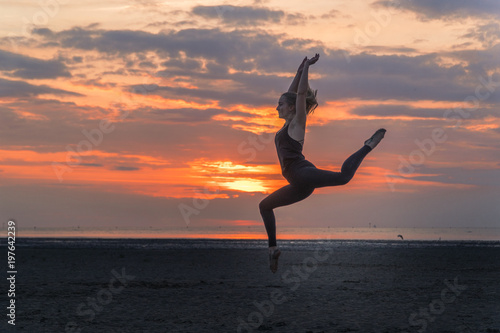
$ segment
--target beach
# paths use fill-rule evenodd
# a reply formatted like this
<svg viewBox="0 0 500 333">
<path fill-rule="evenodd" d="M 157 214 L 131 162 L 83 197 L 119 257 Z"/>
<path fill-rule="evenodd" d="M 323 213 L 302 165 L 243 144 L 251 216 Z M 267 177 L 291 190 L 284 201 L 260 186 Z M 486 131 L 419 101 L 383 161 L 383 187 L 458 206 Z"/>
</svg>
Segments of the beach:
<svg viewBox="0 0 500 333">
<path fill-rule="evenodd" d="M 62 243 L 20 247 L 16 249 L 17 265 L 16 288 L 16 326 L 9 325 L 4 314 L 2 332 L 239 332 L 471 332 L 500 332 L 500 247 L 491 243 L 421 243 L 403 242 L 386 246 L 382 243 L 333 242 L 325 243 L 308 242 L 306 247 L 298 242 L 289 242 L 283 247 L 278 271 L 275 275 L 269 271 L 266 244 L 261 241 L 249 248 L 228 245 L 224 248 L 213 246 L 188 248 L 189 243 L 178 240 L 179 246 L 144 248 L 140 246 L 66 246 Z"/>
</svg>

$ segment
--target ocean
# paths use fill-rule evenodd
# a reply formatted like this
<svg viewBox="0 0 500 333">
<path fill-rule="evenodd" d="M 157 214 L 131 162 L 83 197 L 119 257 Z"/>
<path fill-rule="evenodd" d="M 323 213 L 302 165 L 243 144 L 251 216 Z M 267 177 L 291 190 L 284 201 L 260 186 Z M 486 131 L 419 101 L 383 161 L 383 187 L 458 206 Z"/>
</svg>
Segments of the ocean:
<svg viewBox="0 0 500 333">
<path fill-rule="evenodd" d="M 147 249 L 220 248 L 259 249 L 267 247 L 267 240 L 264 227 L 251 227 L 233 228 L 128 228 L 46 228 L 20 229 L 16 230 L 16 247 L 71 248 L 124 248 Z M 354 246 L 371 247 L 383 247 L 474 246 L 500 247 L 500 228 L 278 228 L 278 243 L 281 248 L 286 249 L 306 250 L 324 247 Z M 1 243 L 7 241 L 3 238 Z"/>
</svg>

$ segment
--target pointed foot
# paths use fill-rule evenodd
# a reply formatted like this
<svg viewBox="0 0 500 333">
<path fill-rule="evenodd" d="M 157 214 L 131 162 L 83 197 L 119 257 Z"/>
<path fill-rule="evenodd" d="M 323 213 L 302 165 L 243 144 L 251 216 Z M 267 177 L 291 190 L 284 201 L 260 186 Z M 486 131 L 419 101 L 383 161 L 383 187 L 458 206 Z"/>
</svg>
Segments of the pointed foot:
<svg viewBox="0 0 500 333">
<path fill-rule="evenodd" d="M 384 137 L 387 130 L 382 128 L 378 130 L 372 135 L 372 137 L 365 141 L 365 145 L 371 147 L 369 148 L 374 149 L 380 142 Z"/>
<path fill-rule="evenodd" d="M 269 256 L 270 268 L 273 273 L 277 273 L 276 272 L 278 268 L 278 260 L 281 253 L 281 251 L 277 248 L 273 249 L 270 249 L 269 254 Z"/>
</svg>

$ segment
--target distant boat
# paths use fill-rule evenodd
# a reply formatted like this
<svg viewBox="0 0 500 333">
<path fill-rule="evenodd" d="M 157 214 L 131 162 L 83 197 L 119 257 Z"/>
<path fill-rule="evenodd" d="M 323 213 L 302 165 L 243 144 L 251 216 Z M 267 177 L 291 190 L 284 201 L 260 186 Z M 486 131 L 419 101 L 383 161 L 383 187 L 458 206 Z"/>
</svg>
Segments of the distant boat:
<svg viewBox="0 0 500 333">
<path fill-rule="evenodd" d="M 403 236 L 401 235 L 397 235 L 397 237 L 402 238 L 400 239 L 404 240 Z"/>
</svg>

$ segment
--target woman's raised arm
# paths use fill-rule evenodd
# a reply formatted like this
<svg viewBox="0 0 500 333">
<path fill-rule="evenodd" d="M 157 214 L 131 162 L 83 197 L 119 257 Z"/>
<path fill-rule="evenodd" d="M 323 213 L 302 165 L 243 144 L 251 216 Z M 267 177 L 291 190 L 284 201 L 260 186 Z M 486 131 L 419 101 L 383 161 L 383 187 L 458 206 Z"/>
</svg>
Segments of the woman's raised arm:
<svg viewBox="0 0 500 333">
<path fill-rule="evenodd" d="M 299 83 L 297 92 L 296 109 L 296 113 L 295 120 L 297 124 L 303 124 L 305 127 L 306 115 L 307 117 L 306 102 L 306 95 L 309 88 L 308 77 L 308 72 L 309 66 L 316 63 L 319 58 L 319 54 L 317 54 L 310 59 L 306 59 L 303 67 L 302 72 Z"/>
<path fill-rule="evenodd" d="M 288 92 L 298 93 L 297 92 L 298 88 L 300 79 L 302 74 L 302 72 L 304 65 L 307 60 L 307 57 L 305 57 L 300 65 L 294 78 L 288 90 Z"/>
</svg>

